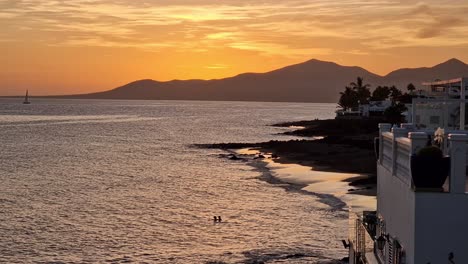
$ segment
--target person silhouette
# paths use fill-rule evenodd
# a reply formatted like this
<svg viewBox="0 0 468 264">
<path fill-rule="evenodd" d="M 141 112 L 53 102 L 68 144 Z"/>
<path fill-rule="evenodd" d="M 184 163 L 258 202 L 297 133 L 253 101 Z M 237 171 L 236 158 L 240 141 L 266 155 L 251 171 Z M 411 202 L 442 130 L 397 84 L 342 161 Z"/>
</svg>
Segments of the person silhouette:
<svg viewBox="0 0 468 264">
<path fill-rule="evenodd" d="M 221 216 L 218 216 L 218 222 L 222 222 Z"/>
<path fill-rule="evenodd" d="M 214 223 L 218 222 L 218 220 L 216 216 L 213 216 L 213 222 L 216 222 Z"/>
</svg>

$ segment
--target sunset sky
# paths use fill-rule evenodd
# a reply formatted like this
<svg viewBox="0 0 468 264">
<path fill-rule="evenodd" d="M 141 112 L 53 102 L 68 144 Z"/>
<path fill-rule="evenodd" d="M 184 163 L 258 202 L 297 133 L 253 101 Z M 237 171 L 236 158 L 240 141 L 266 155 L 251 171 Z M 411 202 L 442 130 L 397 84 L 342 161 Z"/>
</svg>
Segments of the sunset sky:
<svg viewBox="0 0 468 264">
<path fill-rule="evenodd" d="M 453 57 L 468 62 L 468 0 L 443 1 L 337 0 L 264 0 L 260 1 L 232 0 L 0 0 L 0 95 L 23 94 L 26 88 L 34 95 L 84 93 L 110 89 L 138 79 L 152 79 L 164 81 L 174 79 L 206 79 L 227 77 L 246 72 L 263 72 L 315 58 L 345 65 L 358 65 L 381 75 L 401 67 L 432 66 Z"/>
</svg>

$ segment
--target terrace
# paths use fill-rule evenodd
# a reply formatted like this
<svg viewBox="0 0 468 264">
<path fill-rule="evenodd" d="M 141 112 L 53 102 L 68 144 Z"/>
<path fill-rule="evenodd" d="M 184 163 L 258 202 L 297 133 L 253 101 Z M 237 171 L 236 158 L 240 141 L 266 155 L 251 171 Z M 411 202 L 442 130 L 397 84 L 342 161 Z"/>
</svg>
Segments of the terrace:
<svg viewBox="0 0 468 264">
<path fill-rule="evenodd" d="M 466 235 L 468 231 L 468 211 L 466 211 L 468 204 L 466 173 L 468 135 L 467 131 L 447 130 L 441 147 L 449 164 L 448 177 L 440 188 L 429 188 L 420 184 L 415 177 L 415 168 L 413 158 L 422 148 L 426 147 L 431 134 L 426 131 L 417 129 L 411 124 L 403 124 L 399 127 L 393 127 L 389 124 L 379 124 L 380 130 L 376 153 L 379 158 L 377 162 L 378 177 L 377 182 L 377 210 L 375 214 L 375 219 L 367 213 L 350 220 L 352 225 L 351 232 L 355 234 L 350 236 L 350 257 L 355 259 L 349 263 L 395 263 L 447 263 L 448 256 L 456 256 L 460 263 L 468 263 L 468 257 Z M 432 171 L 423 175 L 429 179 Z"/>
</svg>

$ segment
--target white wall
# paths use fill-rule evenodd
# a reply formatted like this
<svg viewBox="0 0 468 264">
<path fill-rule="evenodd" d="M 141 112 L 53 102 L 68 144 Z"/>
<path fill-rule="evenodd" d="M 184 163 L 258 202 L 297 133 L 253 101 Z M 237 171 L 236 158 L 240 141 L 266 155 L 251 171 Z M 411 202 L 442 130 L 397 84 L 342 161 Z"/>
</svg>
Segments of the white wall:
<svg viewBox="0 0 468 264">
<path fill-rule="evenodd" d="M 468 263 L 468 194 L 462 194 L 425 192 L 414 192 L 411 187 L 404 183 L 384 167 L 378 164 L 378 182 L 377 189 L 378 193 L 377 206 L 378 214 L 383 217 L 386 224 L 386 232 L 398 240 L 405 251 L 407 264 L 430 264 L 448 263 L 448 256 L 450 252 L 454 252 L 454 263 L 459 264 Z"/>
<path fill-rule="evenodd" d="M 415 219 L 415 194 L 408 185 L 404 183 L 384 167 L 379 164 L 377 166 L 378 173 L 377 186 L 378 197 L 377 202 L 377 212 L 384 220 L 386 224 L 386 232 L 399 241 L 406 253 L 406 258 L 407 264 L 413 264 L 418 262 L 414 262 L 414 239 L 415 231 L 414 227 Z"/>
<path fill-rule="evenodd" d="M 416 232 L 415 251 L 417 258 L 414 263 L 432 263 L 430 264 L 448 263 L 448 256 L 450 252 L 454 252 L 454 263 L 459 264 L 463 264 L 468 263 L 468 195 L 462 194 L 419 192 L 415 193 L 416 199 L 416 223 L 415 228 Z"/>
</svg>

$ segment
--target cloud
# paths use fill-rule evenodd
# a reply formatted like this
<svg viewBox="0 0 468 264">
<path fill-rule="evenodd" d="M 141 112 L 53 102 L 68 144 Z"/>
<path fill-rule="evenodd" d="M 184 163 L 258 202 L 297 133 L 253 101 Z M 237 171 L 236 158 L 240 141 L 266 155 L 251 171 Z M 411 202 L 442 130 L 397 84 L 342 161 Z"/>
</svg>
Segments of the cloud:
<svg viewBox="0 0 468 264">
<path fill-rule="evenodd" d="M 468 2 L 461 0 L 453 0 L 450 5 L 442 4 L 435 0 L 428 0 L 423 3 L 414 1 L 378 0 L 345 0 L 332 2 L 324 0 L 270 0 L 260 1 L 234 0 L 147 0 L 143 1 L 123 0 L 24 0 L 20 1 L 0 0 L 0 41 L 40 41 L 49 45 L 128 47 L 153 51 L 169 48 L 179 51 L 203 51 L 221 47 L 233 49 L 253 51 L 267 56 L 276 55 L 295 57 L 302 55 L 340 53 L 363 55 L 397 47 L 406 47 L 417 46 L 424 47 L 462 45 L 468 44 L 468 18 L 464 15 L 468 9 Z"/>
<path fill-rule="evenodd" d="M 225 69 L 229 68 L 229 66 L 224 64 L 214 64 L 206 66 L 205 67 L 205 68 L 214 70 Z"/>
<path fill-rule="evenodd" d="M 462 25 L 463 25 L 463 20 L 453 17 L 443 17 L 439 18 L 435 18 L 435 21 L 431 23 L 427 26 L 423 28 L 418 32 L 417 37 L 422 38 L 431 38 L 443 35 L 445 30 L 446 31 L 452 29 L 457 26 Z"/>
<path fill-rule="evenodd" d="M 239 34 L 240 33 L 228 32 L 217 32 L 215 33 L 207 34 L 206 39 L 217 40 L 226 40 L 235 39 L 237 34 L 238 36 Z"/>
</svg>

